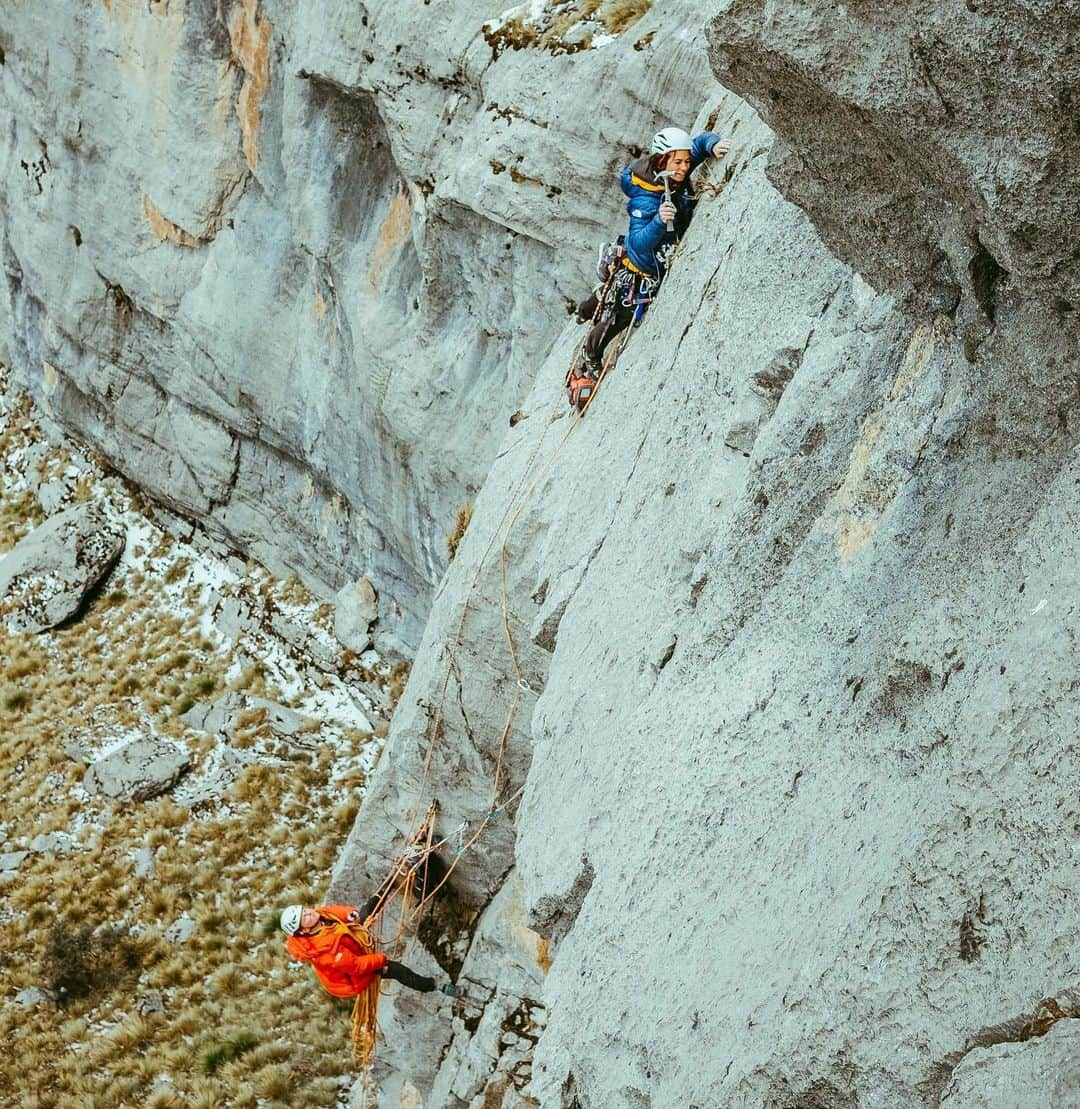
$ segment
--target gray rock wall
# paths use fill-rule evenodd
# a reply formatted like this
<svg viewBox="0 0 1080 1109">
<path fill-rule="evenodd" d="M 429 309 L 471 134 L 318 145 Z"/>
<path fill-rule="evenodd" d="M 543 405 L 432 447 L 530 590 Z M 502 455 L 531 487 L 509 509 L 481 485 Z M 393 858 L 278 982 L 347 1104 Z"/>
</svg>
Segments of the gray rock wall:
<svg viewBox="0 0 1080 1109">
<path fill-rule="evenodd" d="M 0 30 L 0 101 L 10 116 L 0 138 L 0 234 L 6 279 L 0 305 L 3 343 L 20 379 L 61 424 L 94 443 L 156 498 L 274 566 L 295 568 L 326 592 L 364 575 L 380 592 L 383 632 L 414 646 L 445 558 L 444 538 L 460 505 L 479 488 L 506 424 L 588 278 L 594 239 L 609 232 L 620 206 L 606 185 L 632 143 L 684 109 L 687 91 L 710 80 L 700 39 L 649 15 L 601 48 L 567 54 L 556 39 L 543 51 L 492 46 L 483 28 L 499 11 L 478 2 L 443 5 L 275 0 L 104 0 L 78 7 L 49 1 L 9 11 Z"/>
<path fill-rule="evenodd" d="M 956 313 L 969 353 L 993 326 L 998 303 L 1018 296 L 1044 301 L 1060 314 L 1074 312 L 1080 289 L 1080 259 L 1060 241 L 1080 215 L 1075 93 L 1080 76 L 1080 27 L 1071 4 L 905 0 L 897 5 L 855 4 L 813 9 L 802 3 L 737 0 L 720 8 L 708 28 L 714 70 L 723 83 L 755 104 L 778 136 L 768 175 L 781 191 L 809 212 L 825 242 L 876 286 L 914 291 L 920 310 Z"/>
<path fill-rule="evenodd" d="M 1077 673 L 1076 327 L 1067 306 L 1068 242 L 1043 243 L 1042 273 L 1002 278 L 991 314 L 968 282 L 944 303 L 926 296 L 922 270 L 864 267 L 881 292 L 827 249 L 842 212 L 801 211 L 774 191 L 773 136 L 748 107 L 725 97 L 708 112 L 734 141 L 722 196 L 703 205 L 664 292 L 585 420 L 571 432 L 556 395 L 575 333 L 568 327 L 494 462 L 460 553 L 443 581 L 384 757 L 337 870 L 333 893 L 357 897 L 382 875 L 433 794 L 443 802 L 449 858 L 478 831 L 452 876 L 454 898 L 427 923 L 409 957 L 457 973 L 465 996 L 451 1011 L 392 999 L 393 1027 L 378 1062 L 386 1106 L 420 1090 L 425 1106 L 700 1107 L 949 1105 L 988 1087 L 986 1060 L 1068 1104 L 1080 1091 L 1055 1061 L 1077 1015 L 1075 876 Z M 1006 102 L 1013 79 L 994 52 L 967 59 Z M 856 195 L 845 232 L 873 260 L 882 247 L 861 234 Z M 503 583 L 509 624 L 529 689 L 520 690 L 504 638 Z M 722 56 L 727 13 L 711 30 L 714 59 Z M 791 82 L 774 90 L 790 109 L 805 87 Z M 851 182 L 863 171 L 857 144 L 849 148 Z M 945 204 L 946 221 L 958 227 L 969 214 Z M 1048 997 L 1061 1018 L 1041 1024 Z"/>
<path fill-rule="evenodd" d="M 835 1106 L 956 1105 L 991 1072 L 1072 1098 L 1073 1072 L 1051 1076 L 1076 1019 L 1075 793 L 1077 533 L 1075 272 L 1068 193 L 1077 161 L 1062 79 L 1037 84 L 1034 57 L 1075 58 L 1063 5 L 1009 22 L 1004 7 L 853 6 L 823 14 L 788 4 L 664 7 L 600 49 L 577 50 L 581 27 L 553 41 L 550 13 L 481 30 L 498 12 L 473 6 L 109 3 L 79 12 L 23 11 L 4 28 L 3 97 L 18 109 L 0 147 L 7 313 L 18 371 L 60 420 L 95 440 L 160 498 L 266 558 L 292 562 L 332 586 L 365 574 L 398 604 L 401 636 L 414 639 L 441 564 L 441 533 L 467 488 L 481 484 L 472 525 L 434 596 L 413 672 L 330 893 L 358 900 L 380 879 L 435 796 L 452 891 L 401 953 L 410 965 L 453 974 L 463 995 L 454 1001 L 388 993 L 377 1072 L 384 1106 Z M 590 242 L 616 220 L 615 170 L 658 120 L 686 123 L 697 115 L 734 141 L 719 199 L 704 201 L 669 281 L 585 420 L 572 428 L 559 391 L 577 331 L 562 321 L 563 298 L 581 293 Z M 714 69 L 763 112 L 712 90 L 703 62 L 705 19 Z M 502 419 L 516 406 L 525 414 L 499 443 Z"/>
</svg>

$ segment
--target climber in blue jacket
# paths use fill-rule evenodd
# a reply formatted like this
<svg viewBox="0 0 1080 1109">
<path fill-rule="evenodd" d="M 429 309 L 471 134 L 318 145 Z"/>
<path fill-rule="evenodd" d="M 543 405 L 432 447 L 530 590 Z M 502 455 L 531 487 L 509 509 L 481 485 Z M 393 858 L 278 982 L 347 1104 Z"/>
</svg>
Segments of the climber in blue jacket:
<svg viewBox="0 0 1080 1109">
<path fill-rule="evenodd" d="M 583 375 L 594 378 L 598 376 L 607 345 L 632 322 L 637 305 L 648 305 L 663 278 L 669 256 L 688 227 L 697 201 L 690 184 L 690 174 L 707 158 L 724 158 L 731 146 L 716 134 L 705 132 L 693 138 L 680 128 L 670 127 L 655 133 L 649 156 L 642 156 L 622 171 L 620 185 L 628 200 L 629 228 L 624 240 L 624 252 L 610 274 L 598 274 L 605 283 L 578 306 L 578 318 L 595 321 L 583 345 Z M 605 298 L 600 308 L 600 294 Z"/>
</svg>

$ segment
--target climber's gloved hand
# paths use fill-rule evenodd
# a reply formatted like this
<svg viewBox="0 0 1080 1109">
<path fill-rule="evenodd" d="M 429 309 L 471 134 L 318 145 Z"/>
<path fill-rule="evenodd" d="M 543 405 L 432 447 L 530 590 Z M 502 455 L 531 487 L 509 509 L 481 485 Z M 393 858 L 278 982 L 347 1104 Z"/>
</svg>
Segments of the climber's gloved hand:
<svg viewBox="0 0 1080 1109">
<path fill-rule="evenodd" d="M 665 200 L 659 207 L 658 215 L 661 222 L 665 224 L 673 222 L 678 211 L 672 202 Z"/>
<path fill-rule="evenodd" d="M 712 156 L 718 160 L 724 157 L 730 150 L 730 142 L 723 140 L 718 140 L 714 145 L 711 152 Z"/>
</svg>

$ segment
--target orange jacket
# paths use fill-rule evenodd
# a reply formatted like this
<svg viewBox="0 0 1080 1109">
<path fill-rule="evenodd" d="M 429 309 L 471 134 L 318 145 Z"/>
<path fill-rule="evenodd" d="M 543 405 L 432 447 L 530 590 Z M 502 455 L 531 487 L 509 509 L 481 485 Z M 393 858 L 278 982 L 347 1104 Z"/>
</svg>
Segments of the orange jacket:
<svg viewBox="0 0 1080 1109">
<path fill-rule="evenodd" d="M 351 997 L 362 993 L 375 982 L 388 960 L 383 953 L 373 953 L 352 934 L 348 918 L 354 907 L 331 905 L 316 908 L 324 923 L 311 935 L 293 935 L 286 940 L 287 951 L 297 960 L 310 962 L 321 983 L 328 992 L 337 997 Z"/>
</svg>

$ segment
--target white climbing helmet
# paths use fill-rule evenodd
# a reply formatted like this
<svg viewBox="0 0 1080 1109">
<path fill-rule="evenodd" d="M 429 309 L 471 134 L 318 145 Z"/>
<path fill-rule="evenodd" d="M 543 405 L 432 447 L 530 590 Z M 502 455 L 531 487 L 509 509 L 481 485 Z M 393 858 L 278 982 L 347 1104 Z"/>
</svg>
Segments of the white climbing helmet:
<svg viewBox="0 0 1080 1109">
<path fill-rule="evenodd" d="M 280 926 L 283 932 L 290 936 L 294 936 L 300 927 L 303 910 L 303 905 L 295 904 L 287 907 L 283 910 L 280 916 Z"/>
<path fill-rule="evenodd" d="M 652 155 L 664 154 L 673 150 L 692 150 L 692 137 L 685 131 L 676 127 L 668 127 L 657 132 L 653 138 L 651 150 Z"/>
</svg>

